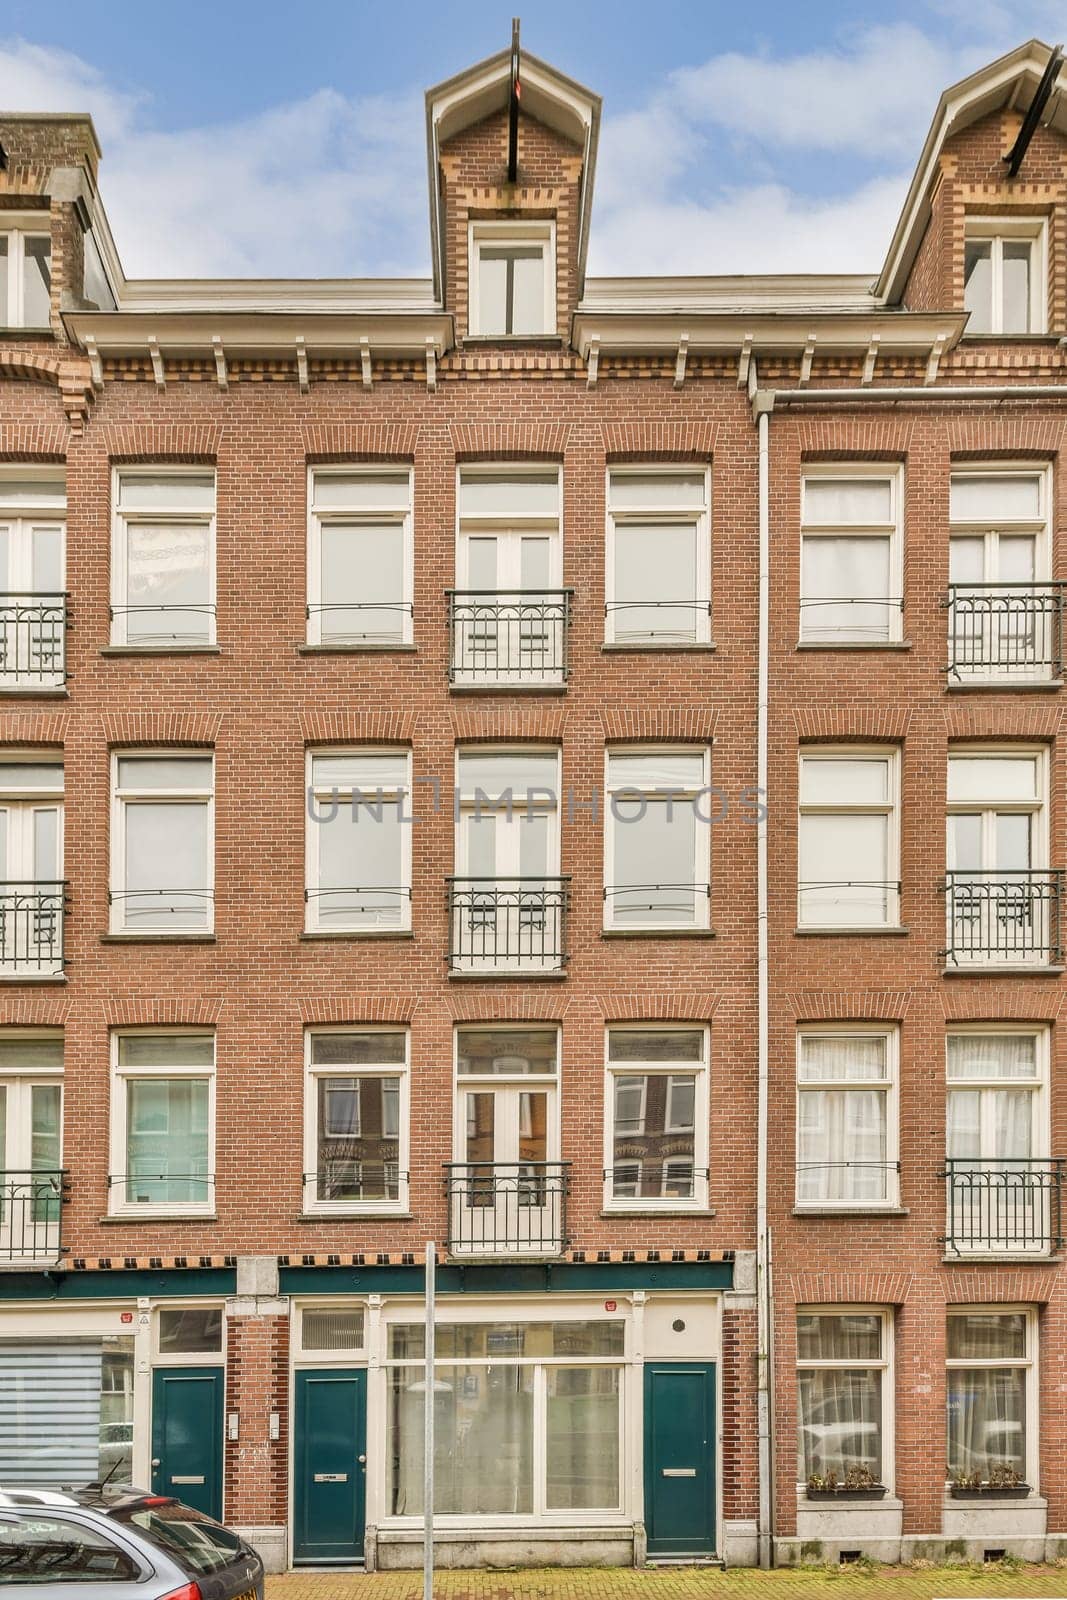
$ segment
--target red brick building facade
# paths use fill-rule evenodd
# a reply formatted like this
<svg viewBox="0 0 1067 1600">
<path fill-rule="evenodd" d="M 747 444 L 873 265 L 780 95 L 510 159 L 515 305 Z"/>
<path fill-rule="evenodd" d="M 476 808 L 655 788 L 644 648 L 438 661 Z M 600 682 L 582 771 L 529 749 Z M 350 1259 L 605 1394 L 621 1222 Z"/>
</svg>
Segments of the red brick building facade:
<svg viewBox="0 0 1067 1600">
<path fill-rule="evenodd" d="M 0 521 L 4 534 L 0 740 L 4 849 L 0 1071 L 6 1103 L 0 1362 L 26 1399 L 0 1442 L 4 1477 L 43 1484 L 121 1467 L 246 1529 L 271 1562 L 417 1563 L 421 1540 L 422 1250 L 438 1244 L 437 1514 L 442 1562 L 800 1559 L 865 1548 L 903 1559 L 952 1542 L 1045 1554 L 1063 1530 L 1058 1060 L 1062 804 L 1058 475 L 1065 182 L 1063 130 L 1039 127 L 1013 180 L 1002 165 L 1048 55 L 1036 42 L 946 94 L 882 279 L 586 279 L 599 100 L 529 57 L 509 176 L 509 58 L 495 57 L 428 94 L 434 282 L 147 283 L 124 280 L 96 191 L 96 139 L 85 117 L 0 116 L 9 317 L 0 352 Z M 78 1434 L 58 1466 L 49 1448 L 76 1395 Z"/>
</svg>

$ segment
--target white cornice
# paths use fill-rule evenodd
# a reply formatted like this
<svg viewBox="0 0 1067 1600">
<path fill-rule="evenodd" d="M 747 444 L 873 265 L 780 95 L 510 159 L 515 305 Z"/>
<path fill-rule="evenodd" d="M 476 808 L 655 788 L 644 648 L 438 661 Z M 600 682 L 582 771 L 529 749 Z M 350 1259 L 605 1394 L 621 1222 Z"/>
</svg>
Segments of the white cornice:
<svg viewBox="0 0 1067 1600">
<path fill-rule="evenodd" d="M 227 356 L 295 355 L 298 338 L 309 356 L 359 355 L 367 348 L 372 359 L 409 356 L 424 362 L 428 346 L 441 355 L 451 347 L 454 338 L 451 315 L 438 310 L 415 311 L 361 310 L 352 305 L 347 312 L 305 310 L 272 312 L 243 310 L 69 311 L 63 317 L 71 337 L 84 349 L 91 338 L 99 355 L 145 355 L 153 342 L 162 356 L 200 357 L 213 361 L 220 346 Z"/>
<path fill-rule="evenodd" d="M 121 313 L 190 313 L 209 316 L 217 312 L 319 314 L 326 312 L 356 315 L 381 312 L 440 313 L 441 307 L 434 301 L 430 279 L 332 279 L 310 280 L 268 279 L 127 280 L 123 286 L 120 307 Z"/>
<path fill-rule="evenodd" d="M 664 312 L 679 311 L 712 312 L 780 311 L 848 312 L 881 309 L 872 292 L 872 275 L 801 274 L 715 276 L 590 278 L 577 314 L 600 312 Z"/>
<path fill-rule="evenodd" d="M 573 345 L 584 359 L 595 339 L 601 354 L 675 354 L 684 335 L 689 352 L 735 353 L 748 346 L 752 354 L 803 352 L 813 337 L 818 354 L 867 354 L 873 347 L 882 353 L 926 355 L 939 343 L 941 352 L 953 348 L 966 325 L 966 313 L 901 313 L 872 308 L 866 311 L 846 312 L 807 310 L 803 312 L 681 311 L 610 311 L 581 307 L 574 315 L 572 329 Z"/>
</svg>

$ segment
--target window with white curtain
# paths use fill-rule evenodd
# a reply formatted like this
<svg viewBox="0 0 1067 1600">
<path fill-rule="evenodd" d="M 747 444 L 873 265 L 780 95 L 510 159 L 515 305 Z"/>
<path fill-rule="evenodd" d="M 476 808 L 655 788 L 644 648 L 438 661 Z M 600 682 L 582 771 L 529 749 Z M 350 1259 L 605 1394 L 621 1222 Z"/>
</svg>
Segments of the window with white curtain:
<svg viewBox="0 0 1067 1600">
<path fill-rule="evenodd" d="M 27 217 L 28 226 L 0 232 L 0 324 L 10 328 L 48 329 L 51 318 L 52 265 L 48 213 L 44 211 L 32 219 Z"/>
<path fill-rule="evenodd" d="M 613 468 L 608 475 L 608 545 L 606 569 L 606 639 L 607 644 L 660 647 L 710 643 L 710 582 L 709 473 L 696 469 Z"/>
<path fill-rule="evenodd" d="M 800 805 L 798 848 L 798 923 L 804 928 L 873 928 L 899 925 L 899 751 L 842 745 L 803 750 L 800 759 Z"/>
<path fill-rule="evenodd" d="M 546 336 L 556 333 L 555 278 L 555 224 L 550 220 L 524 222 L 474 221 L 469 226 L 469 334 L 484 337 Z"/>
<path fill-rule="evenodd" d="M 969 334 L 1043 334 L 1046 322 L 1046 224 L 1042 218 L 976 217 L 966 219 L 964 255 L 964 306 L 969 315 L 965 331 Z"/>
<path fill-rule="evenodd" d="M 631 750 L 613 749 L 607 755 L 607 802 L 605 820 L 605 925 L 606 929 L 705 928 L 709 926 L 711 811 L 708 795 L 710 750 L 642 747 Z"/>
<path fill-rule="evenodd" d="M 952 1031 L 947 1037 L 946 1154 L 948 1161 L 949 1238 L 954 1248 L 986 1251 L 996 1247 L 1043 1252 L 1051 1242 L 1051 1176 L 1047 1167 L 1049 1124 L 1047 1090 L 1049 1039 L 1048 1029 L 969 1028 Z"/>
<path fill-rule="evenodd" d="M 315 467 L 309 469 L 308 640 L 309 645 L 386 648 L 412 643 L 412 471 L 408 468 Z"/>
<path fill-rule="evenodd" d="M 0 1029 L 0 1261 L 10 1263 L 45 1256 L 57 1247 L 62 1184 L 63 1039 L 61 1034 L 31 1033 Z"/>
<path fill-rule="evenodd" d="M 112 609 L 112 644 L 140 649 L 209 646 L 215 643 L 215 471 L 207 467 L 133 467 L 115 469 L 113 480 Z"/>
<path fill-rule="evenodd" d="M 440 1516 L 506 1516 L 618 1510 L 621 1504 L 621 1437 L 625 1326 L 621 1320 L 475 1323 L 438 1324 L 434 1384 L 442 1396 L 435 1435 L 435 1509 Z M 396 1517 L 421 1516 L 423 1485 L 423 1332 L 422 1325 L 398 1323 L 388 1329 L 386 1459 L 390 1464 L 388 1511 Z"/>
<path fill-rule="evenodd" d="M 394 1211 L 407 1207 L 407 1109 L 408 1035 L 403 1029 L 314 1029 L 306 1033 L 305 1180 L 305 1210 Z"/>
<path fill-rule="evenodd" d="M 0 679 L 6 687 L 59 687 L 64 680 L 66 604 L 64 595 L 66 498 L 65 475 L 62 467 L 35 468 L 20 465 L 0 468 Z"/>
<path fill-rule="evenodd" d="M 400 931 L 411 926 L 411 756 L 408 750 L 383 748 L 308 752 L 307 861 L 307 930 L 321 932 Z"/>
<path fill-rule="evenodd" d="M 1051 587 L 1050 507 L 1052 495 L 1051 471 L 1048 467 L 998 462 L 953 472 L 950 485 L 949 594 L 948 638 L 950 683 L 961 685 L 975 680 L 1046 681 L 1061 671 L 1059 592 Z"/>
<path fill-rule="evenodd" d="M 708 1031 L 700 1027 L 626 1026 L 607 1029 L 605 1206 L 633 1210 L 707 1205 L 708 1188 Z"/>
<path fill-rule="evenodd" d="M 898 1198 L 896 1080 L 898 1034 L 895 1028 L 870 1029 L 845 1027 L 830 1029 L 803 1029 L 798 1035 L 796 1198 L 798 1205 L 873 1207 L 896 1204 Z"/>
<path fill-rule="evenodd" d="M 892 1472 L 892 1386 L 890 1366 L 891 1314 L 883 1309 L 797 1310 L 798 1478 L 801 1483 L 834 1474 L 839 1485 L 851 1470 L 868 1474 L 875 1483 L 890 1485 Z"/>
<path fill-rule="evenodd" d="M 41 751 L 11 752 L 6 760 L 0 760 L 0 978 L 57 976 L 63 972 L 64 892 L 63 875 L 64 768 L 61 760 L 42 758 Z"/>
<path fill-rule="evenodd" d="M 951 1312 L 947 1319 L 947 1463 L 950 1476 L 975 1479 L 984 1483 L 1005 1469 L 1036 1488 L 1037 1325 L 1033 1310 L 985 1306 Z"/>
<path fill-rule="evenodd" d="M 215 1037 L 210 1032 L 148 1030 L 112 1036 L 112 1068 L 113 1074 L 110 1200 L 110 1211 L 155 1214 L 211 1212 L 214 1206 L 214 1166 Z"/>
<path fill-rule="evenodd" d="M 211 754 L 117 752 L 113 757 L 113 808 L 111 862 L 111 931 L 116 933 L 187 934 L 213 930 L 213 834 L 214 762 Z"/>
<path fill-rule="evenodd" d="M 901 639 L 903 580 L 902 529 L 903 469 L 880 466 L 864 470 L 807 468 L 802 482 L 802 521 L 800 627 L 801 643 L 884 645 Z"/>
</svg>

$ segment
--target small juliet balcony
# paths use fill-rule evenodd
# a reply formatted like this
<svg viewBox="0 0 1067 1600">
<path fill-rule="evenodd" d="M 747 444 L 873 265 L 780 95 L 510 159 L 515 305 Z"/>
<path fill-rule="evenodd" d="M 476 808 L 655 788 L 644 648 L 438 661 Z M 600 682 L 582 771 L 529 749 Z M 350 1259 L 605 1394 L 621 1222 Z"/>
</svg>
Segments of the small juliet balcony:
<svg viewBox="0 0 1067 1600">
<path fill-rule="evenodd" d="M 943 603 L 948 613 L 948 650 L 947 679 L 949 687 L 1058 683 L 1062 675 L 1062 642 L 1065 583 L 1038 583 L 952 584 Z"/>
<path fill-rule="evenodd" d="M 452 1257 L 552 1258 L 561 1254 L 567 1245 L 567 1203 L 570 1185 L 570 1162 L 520 1162 L 516 1163 L 449 1163 L 444 1167 L 444 1184 L 448 1205 L 448 1233 L 445 1247 Z"/>
<path fill-rule="evenodd" d="M 523 877 L 505 878 L 453 877 L 448 880 L 449 941 L 448 968 L 451 976 L 562 976 L 567 962 L 565 940 L 570 878 L 561 877 Z"/>
<path fill-rule="evenodd" d="M 66 883 L 62 880 L 48 881 L 0 881 L 0 981 L 58 977 L 62 975 L 64 962 L 64 919 L 66 907 Z"/>
<path fill-rule="evenodd" d="M 1067 1163 L 1061 1158 L 1034 1159 L 1030 1158 L 948 1158 L 941 1175 L 946 1183 L 946 1251 L 958 1255 L 1023 1255 L 1046 1256 L 1063 1248 L 1061 1195 Z"/>
<path fill-rule="evenodd" d="M 0 690 L 30 692 L 36 690 L 61 688 L 66 680 L 66 635 L 68 623 L 67 595 L 60 592 L 0 593 Z"/>
<path fill-rule="evenodd" d="M 948 966 L 958 968 L 1048 968 L 1063 965 L 1062 917 L 1064 874 L 1062 869 L 1013 870 L 949 871 L 945 876 L 947 946 L 943 953 Z"/>
<path fill-rule="evenodd" d="M 450 653 L 449 679 L 453 688 L 563 688 L 568 678 L 568 638 L 571 620 L 571 589 L 498 591 L 448 590 Z"/>
<path fill-rule="evenodd" d="M 0 1270 L 16 1270 L 57 1264 L 61 1257 L 62 1212 L 68 1198 L 68 1175 L 64 1169 L 36 1169 L 32 1170 L 0 1170 Z"/>
</svg>

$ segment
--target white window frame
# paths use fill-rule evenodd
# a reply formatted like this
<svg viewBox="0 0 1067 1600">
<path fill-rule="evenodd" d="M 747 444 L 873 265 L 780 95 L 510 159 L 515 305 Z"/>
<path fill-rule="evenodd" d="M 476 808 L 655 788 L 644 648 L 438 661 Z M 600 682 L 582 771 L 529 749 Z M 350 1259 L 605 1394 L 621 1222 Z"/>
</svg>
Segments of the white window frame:
<svg viewBox="0 0 1067 1600">
<path fill-rule="evenodd" d="M 216 1202 L 216 1089 L 218 1062 L 217 1035 L 215 1029 L 196 1026 L 161 1025 L 149 1027 L 112 1029 L 110 1048 L 111 1061 L 110 1170 L 114 1180 L 109 1183 L 108 1215 L 168 1218 L 205 1217 L 214 1215 Z M 160 1203 L 129 1202 L 126 1198 L 128 1176 L 127 1168 L 128 1082 L 154 1078 L 170 1080 L 179 1079 L 206 1081 L 208 1085 L 208 1133 L 206 1199 L 200 1202 Z M 183 1036 L 212 1039 L 214 1065 L 182 1067 L 171 1064 L 129 1067 L 122 1065 L 119 1058 L 119 1038 L 135 1036 Z"/>
<path fill-rule="evenodd" d="M 882 1405 L 881 1434 L 882 1482 L 891 1496 L 895 1491 L 895 1324 L 893 1308 L 874 1304 L 827 1303 L 795 1306 L 795 1316 L 835 1316 L 870 1315 L 879 1317 L 882 1331 L 880 1359 L 876 1361 L 869 1359 L 802 1359 L 796 1355 L 795 1374 L 803 1370 L 867 1369 L 882 1371 L 881 1396 Z M 798 1479 L 798 1496 L 806 1499 L 806 1482 Z M 797 1426 L 799 1431 L 799 1386 L 798 1382 Z"/>
<path fill-rule="evenodd" d="M 25 319 L 25 243 L 28 238 L 47 238 L 49 242 L 50 269 L 54 280 L 55 260 L 52 244 L 49 211 L 5 213 L 0 218 L 0 235 L 6 236 L 8 243 L 8 290 L 7 305 L 0 308 L 0 326 L 16 329 L 44 329 L 51 327 L 51 317 L 44 324 L 28 323 Z"/>
<path fill-rule="evenodd" d="M 897 1023 L 874 1025 L 835 1022 L 826 1024 L 808 1023 L 798 1026 L 796 1036 L 796 1072 L 795 1173 L 794 1204 L 800 1209 L 813 1211 L 872 1212 L 892 1210 L 899 1206 L 899 1171 L 900 1149 L 899 1119 L 900 1029 Z M 812 1200 L 801 1196 L 799 1186 L 799 1155 L 801 1140 L 801 1095 L 851 1091 L 881 1091 L 885 1107 L 886 1144 L 885 1169 L 885 1197 L 877 1200 L 849 1197 Z M 808 1079 L 800 1077 L 805 1040 L 822 1038 L 877 1039 L 885 1043 L 885 1073 L 881 1079 Z"/>
<path fill-rule="evenodd" d="M 9 572 L 0 572 L 0 588 L 15 595 L 30 596 L 42 591 L 35 590 L 32 579 L 32 550 L 31 533 L 34 528 L 53 528 L 59 532 L 61 559 L 61 594 L 66 578 L 66 521 L 65 472 L 63 468 L 23 466 L 0 467 L 0 523 L 10 531 Z M 42 484 L 64 484 L 64 496 L 62 506 L 43 492 L 37 504 L 30 499 L 15 503 L 6 498 L 5 487 L 13 481 L 36 481 Z"/>
<path fill-rule="evenodd" d="M 982 1148 L 979 1160 L 998 1160 L 989 1142 L 991 1114 L 985 1103 L 994 1091 L 1002 1089 L 1022 1089 L 1031 1091 L 1031 1156 L 1037 1160 L 1048 1159 L 1050 1152 L 1050 1094 L 1051 1030 L 1048 1024 L 998 1022 L 994 1023 L 954 1023 L 946 1030 L 946 1097 L 954 1091 L 977 1092 L 983 1097 L 980 1112 L 980 1141 Z M 948 1071 L 949 1039 L 963 1036 L 982 1037 L 1026 1038 L 1035 1040 L 1034 1061 L 1036 1074 L 1031 1078 L 1001 1076 L 959 1077 L 950 1076 Z"/>
<path fill-rule="evenodd" d="M 412 830 L 410 805 L 412 792 L 412 750 L 408 747 L 375 745 L 338 747 L 326 746 L 308 747 L 305 759 L 305 794 L 310 800 L 305 809 L 305 882 L 309 891 L 316 891 L 320 884 L 319 828 L 331 825 L 358 827 L 351 814 L 353 789 L 343 790 L 337 785 L 314 786 L 314 762 L 316 757 L 404 757 L 405 774 L 404 783 L 393 788 L 382 787 L 382 805 L 397 804 L 399 817 L 401 853 L 400 913 L 396 923 L 355 922 L 343 925 L 333 920 L 325 927 L 321 920 L 319 897 L 313 892 L 306 894 L 306 931 L 381 937 L 410 931 L 412 924 Z M 337 793 L 337 815 L 333 824 L 313 821 L 309 810 L 313 803 L 316 814 L 331 807 L 334 789 Z M 368 801 L 377 806 L 377 787 Z M 372 817 L 368 826 L 377 826 Z"/>
<path fill-rule="evenodd" d="M 171 748 L 132 747 L 111 750 L 111 771 L 112 819 L 109 885 L 111 893 L 110 933 L 141 937 L 185 939 L 208 936 L 214 933 L 215 841 L 215 753 L 213 748 Z M 170 931 L 162 926 L 152 926 L 142 923 L 136 928 L 127 927 L 125 920 L 125 898 L 126 806 L 139 800 L 164 803 L 205 805 L 207 809 L 206 872 L 206 917 L 203 925 Z M 119 789 L 118 778 L 120 760 L 143 758 L 167 760 L 211 760 L 212 782 L 209 790 L 187 789 Z"/>
<path fill-rule="evenodd" d="M 996 583 L 1000 574 L 996 571 L 996 547 L 1001 535 L 1033 534 L 1035 541 L 1035 584 L 1047 582 L 1051 579 L 1050 519 L 1053 502 L 1052 465 L 1014 460 L 996 461 L 980 463 L 954 463 L 950 475 L 949 538 L 960 536 L 983 537 L 985 541 L 985 561 L 983 582 Z M 1014 477 L 1039 480 L 1040 514 L 1035 518 L 1013 519 L 1009 517 L 984 518 L 977 520 L 952 517 L 951 509 L 951 485 L 964 480 L 977 481 Z"/>
<path fill-rule="evenodd" d="M 402 463 L 383 461 L 377 464 L 358 463 L 352 464 L 308 465 L 307 473 L 307 643 L 325 650 L 358 651 L 386 651 L 413 646 L 413 601 L 414 579 L 413 518 L 414 470 Z M 323 637 L 321 607 L 329 603 L 323 592 L 321 536 L 323 527 L 335 524 L 363 523 L 376 527 L 388 524 L 400 529 L 403 547 L 402 568 L 402 592 L 396 603 L 399 609 L 398 639 L 370 638 L 364 640 Z M 316 499 L 316 484 L 329 478 L 363 478 L 373 483 L 385 476 L 395 478 L 406 475 L 408 487 L 406 508 L 402 510 L 391 504 L 377 509 L 362 503 L 349 509 L 334 505 L 318 506 Z"/>
<path fill-rule="evenodd" d="M 0 1064 L 0 1087 L 8 1091 L 6 1115 L 6 1148 L 0 1139 L 0 1171 L 29 1171 L 29 1156 L 32 1132 L 30 1094 L 33 1088 L 43 1084 L 58 1083 L 60 1087 L 60 1168 L 62 1163 L 64 1125 L 63 1116 L 64 1062 L 62 1058 L 55 1066 L 28 1063 L 24 1066 Z M 59 1043 L 62 1051 L 64 1037 L 61 1029 L 4 1028 L 1 1033 L 5 1042 L 46 1040 Z M 24 1152 L 26 1158 L 17 1166 L 8 1166 L 8 1153 L 12 1149 Z M 16 1104 L 16 1116 L 12 1116 L 12 1104 Z"/>
<path fill-rule="evenodd" d="M 507 340 L 533 339 L 557 336 L 556 303 L 556 224 L 554 219 L 530 219 L 526 220 L 504 221 L 471 220 L 468 225 L 468 333 L 470 337 Z M 526 334 L 486 333 L 481 329 L 480 308 L 480 292 L 481 246 L 541 246 L 544 283 L 544 327 L 539 332 Z"/>
<path fill-rule="evenodd" d="M 708 795 L 709 813 L 701 811 L 700 796 L 710 788 L 712 750 L 710 745 L 657 744 L 607 745 L 604 757 L 604 931 L 626 931 L 638 936 L 650 932 L 670 933 L 683 937 L 695 930 L 707 930 L 710 925 L 711 875 L 711 817 L 715 797 Z M 622 826 L 640 826 L 640 820 L 625 822 L 615 816 L 614 801 L 616 794 L 622 795 L 621 806 L 637 804 L 632 785 L 612 786 L 611 765 L 614 758 L 631 759 L 699 755 L 702 761 L 702 781 L 700 790 L 671 789 L 672 803 L 678 806 L 692 805 L 695 813 L 693 874 L 692 883 L 695 915 L 692 922 L 616 920 L 614 896 L 609 892 L 615 885 L 614 857 L 616 828 Z M 642 795 L 667 792 L 662 789 L 642 789 Z"/>
<path fill-rule="evenodd" d="M 368 1025 L 354 1023 L 345 1025 L 311 1026 L 304 1029 L 304 1185 L 303 1208 L 307 1215 L 404 1215 L 409 1209 L 411 1035 L 409 1026 Z M 317 1197 L 318 1139 L 318 1091 L 320 1079 L 336 1077 L 399 1078 L 398 1180 L 396 1200 L 322 1200 Z M 404 1061 L 400 1063 L 359 1063 L 347 1067 L 342 1063 L 312 1064 L 312 1039 L 326 1035 L 341 1036 L 397 1035 L 404 1037 Z"/>
<path fill-rule="evenodd" d="M 604 1129 L 604 1173 L 602 1209 L 606 1212 L 635 1214 L 662 1211 L 706 1211 L 709 1206 L 711 1037 L 706 1023 L 650 1020 L 606 1024 L 604 1030 Z M 645 1157 L 624 1157 L 616 1164 L 614 1154 L 615 1116 L 615 1085 L 618 1078 L 639 1076 L 646 1080 L 642 1093 L 642 1127 L 644 1123 L 648 1077 L 657 1076 L 672 1079 L 679 1076 L 694 1077 L 693 1195 L 689 1199 L 664 1193 L 660 1196 L 615 1196 L 613 1174 L 616 1165 L 635 1168 L 639 1190 Z M 702 1039 L 702 1056 L 700 1062 L 666 1061 L 611 1061 L 610 1035 L 623 1032 L 668 1034 L 700 1032 Z M 669 1157 L 663 1163 L 665 1184 Z M 668 1083 L 667 1105 L 669 1109 L 670 1087 Z M 672 1131 L 665 1125 L 664 1134 Z"/>
<path fill-rule="evenodd" d="M 111 495 L 112 516 L 111 645 L 139 653 L 195 652 L 199 650 L 214 650 L 217 646 L 217 521 L 218 475 L 215 464 L 189 465 L 158 461 L 136 466 L 117 465 L 112 468 Z M 205 609 L 206 637 L 194 640 L 164 639 L 157 641 L 129 640 L 128 619 L 128 529 L 143 523 L 197 524 L 208 529 L 208 551 L 209 593 Z M 138 478 L 206 476 L 209 472 L 213 480 L 213 503 L 210 513 L 192 508 L 134 508 L 123 510 L 120 502 L 122 482 Z"/>
<path fill-rule="evenodd" d="M 560 877 L 561 838 L 560 773 L 562 753 L 559 744 L 543 745 L 494 743 L 482 745 L 467 742 L 456 745 L 454 760 L 455 808 L 455 872 L 457 876 L 470 876 L 467 865 L 467 843 L 464 837 L 466 818 L 480 806 L 473 790 L 469 796 L 461 784 L 463 758 L 490 755 L 520 759 L 527 756 L 553 757 L 556 769 L 553 804 L 543 797 L 524 803 L 514 801 L 512 829 L 521 827 L 520 816 L 525 817 L 528 804 L 532 813 L 543 813 L 555 818 L 555 827 L 548 829 L 548 859 L 544 877 L 550 879 Z M 516 878 L 519 873 L 502 871 L 498 869 L 491 882 L 503 882 Z M 489 793 L 486 798 L 491 801 L 497 798 Z M 488 815 L 492 808 L 483 807 Z M 516 832 L 515 845 L 520 842 Z"/>
<path fill-rule="evenodd" d="M 498 1023 L 477 1019 L 454 1024 L 452 1032 L 453 1073 L 453 1160 L 462 1165 L 479 1165 L 470 1161 L 466 1151 L 466 1126 L 463 1102 L 467 1093 L 489 1092 L 494 1089 L 507 1089 L 519 1094 L 526 1089 L 547 1092 L 548 1114 L 546 1118 L 546 1162 L 560 1162 L 562 1128 L 561 1115 L 562 1093 L 562 1031 L 558 1021 L 540 1021 L 533 1019 L 524 1023 Z M 476 1032 L 498 1034 L 525 1034 L 533 1032 L 552 1032 L 555 1038 L 555 1073 L 473 1073 L 460 1075 L 458 1069 L 458 1040 L 460 1032 Z M 491 1163 L 495 1165 L 518 1166 L 522 1164 L 517 1153 L 513 1159 Z"/>
<path fill-rule="evenodd" d="M 228 1319 L 225 1314 L 225 1303 L 196 1300 L 167 1300 L 152 1306 L 152 1367 L 195 1366 L 225 1366 L 227 1353 Z M 221 1332 L 219 1348 L 214 1351 L 193 1351 L 189 1352 L 165 1351 L 161 1348 L 161 1315 L 162 1311 L 211 1310 L 216 1309 L 221 1313 Z"/>
<path fill-rule="evenodd" d="M 871 461 L 845 461 L 828 463 L 804 463 L 802 467 L 799 594 L 800 598 L 799 642 L 826 648 L 865 645 L 873 650 L 902 641 L 904 581 L 903 532 L 905 479 L 903 464 Z M 889 541 L 889 592 L 884 599 L 887 622 L 885 639 L 872 640 L 847 627 L 839 630 L 835 638 L 822 637 L 816 628 L 817 614 L 808 623 L 804 587 L 804 544 L 808 537 L 858 539 L 868 537 Z M 807 484 L 814 480 L 842 481 L 879 479 L 890 483 L 891 517 L 888 522 L 864 524 L 824 523 L 807 518 Z M 842 600 L 859 597 L 840 596 Z"/>
<path fill-rule="evenodd" d="M 711 528 L 712 480 L 710 468 L 697 465 L 666 465 L 659 463 L 630 463 L 625 466 L 607 466 L 605 473 L 606 536 L 605 583 L 605 643 L 623 649 L 652 651 L 665 650 L 684 650 L 712 643 L 711 618 Z M 696 567 L 696 589 L 693 595 L 694 637 L 691 641 L 662 640 L 652 636 L 639 640 L 618 640 L 616 636 L 616 529 L 627 524 L 692 525 L 695 529 Z M 698 511 L 682 508 L 623 509 L 615 507 L 612 494 L 613 480 L 660 477 L 667 479 L 680 476 L 699 476 L 704 477 L 704 506 Z"/>
<path fill-rule="evenodd" d="M 1002 249 L 1005 240 L 1030 242 L 1030 285 L 1029 328 L 1026 332 L 1006 337 L 1042 337 L 1047 329 L 1048 255 L 1048 218 L 969 215 L 965 218 L 964 243 L 991 243 L 991 328 L 986 331 L 966 327 L 965 335 L 981 338 L 1002 337 L 1003 310 Z"/>
<path fill-rule="evenodd" d="M 945 780 L 952 762 L 958 760 L 1035 759 L 1035 798 L 1024 800 L 997 797 L 991 793 L 984 797 L 946 799 L 946 866 L 948 870 L 960 870 L 949 857 L 948 842 L 951 836 L 947 821 L 953 814 L 979 812 L 982 816 L 982 846 L 983 864 L 977 872 L 993 871 L 989 861 L 996 815 L 1010 813 L 1030 816 L 1034 821 L 1031 832 L 1031 871 L 1046 870 L 1049 860 L 1050 795 L 1049 790 L 1049 748 L 1039 744 L 983 744 L 949 742 Z"/>
<path fill-rule="evenodd" d="M 563 581 L 563 470 L 560 463 L 549 461 L 459 463 L 455 476 L 456 522 L 455 572 L 457 589 L 470 589 L 467 544 L 471 536 L 482 534 L 513 537 L 516 543 L 524 533 L 542 534 L 548 538 L 550 549 L 550 569 L 548 589 L 560 589 Z M 463 483 L 483 479 L 543 479 L 554 474 L 556 481 L 556 510 L 554 515 L 511 513 L 505 511 L 463 512 L 461 500 Z M 515 592 L 520 586 L 516 584 L 500 584 L 499 593 Z"/>
<path fill-rule="evenodd" d="M 344 1297 L 323 1295 L 306 1300 L 293 1300 L 292 1305 L 293 1312 L 292 1363 L 294 1369 L 302 1367 L 366 1367 L 372 1345 L 377 1346 L 375 1332 L 379 1327 L 380 1312 L 366 1303 L 348 1296 Z M 362 1335 L 360 1343 L 349 1348 L 321 1350 L 307 1345 L 304 1338 L 304 1319 L 307 1312 L 358 1311 L 362 1320 Z"/>
<path fill-rule="evenodd" d="M 901 750 L 899 745 L 865 745 L 842 742 L 835 744 L 801 745 L 798 754 L 797 923 L 799 928 L 822 933 L 864 933 L 894 929 L 900 927 L 901 831 Z M 858 815 L 883 815 L 888 818 L 887 837 L 886 920 L 878 923 L 828 923 L 804 920 L 804 883 L 800 876 L 800 836 L 805 815 L 845 816 Z M 807 801 L 803 799 L 805 762 L 818 760 L 849 761 L 883 760 L 887 767 L 887 799 L 876 803 Z"/>
<path fill-rule="evenodd" d="M 946 1307 L 946 1319 L 953 1315 L 1003 1316 L 1024 1315 L 1026 1324 L 1026 1354 L 1022 1357 L 988 1358 L 948 1357 L 946 1352 L 946 1370 L 984 1368 L 1024 1371 L 1026 1435 L 1025 1480 L 1033 1494 L 1039 1493 L 1041 1453 L 1040 1448 L 1040 1346 L 1038 1308 L 1029 1304 L 986 1302 L 971 1305 L 953 1304 Z M 947 1411 L 945 1420 L 947 1445 Z"/>
</svg>

